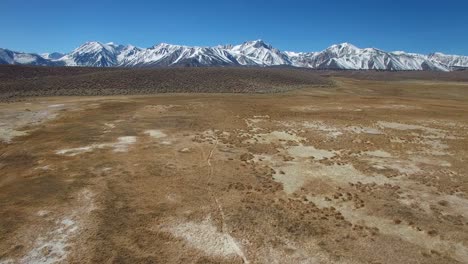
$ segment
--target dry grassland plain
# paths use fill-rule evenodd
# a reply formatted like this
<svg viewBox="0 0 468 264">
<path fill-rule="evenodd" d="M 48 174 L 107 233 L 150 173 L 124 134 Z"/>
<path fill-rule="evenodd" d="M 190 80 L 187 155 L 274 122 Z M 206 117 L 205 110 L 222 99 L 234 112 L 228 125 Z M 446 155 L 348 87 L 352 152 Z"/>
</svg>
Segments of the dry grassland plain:
<svg viewBox="0 0 468 264">
<path fill-rule="evenodd" d="M 280 93 L 252 94 L 219 93 L 54 97 L 28 97 L 12 102 L 0 103 L 0 263 L 392 263 L 468 263 L 468 83 L 464 81 L 416 79 L 380 80 L 361 78 L 346 73 L 325 77 L 333 85 L 301 85 Z"/>
</svg>

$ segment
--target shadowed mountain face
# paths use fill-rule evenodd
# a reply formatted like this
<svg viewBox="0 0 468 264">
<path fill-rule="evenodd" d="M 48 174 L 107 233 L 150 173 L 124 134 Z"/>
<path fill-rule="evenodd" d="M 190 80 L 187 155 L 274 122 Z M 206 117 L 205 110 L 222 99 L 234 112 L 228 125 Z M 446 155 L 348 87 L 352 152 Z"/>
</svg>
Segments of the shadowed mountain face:
<svg viewBox="0 0 468 264">
<path fill-rule="evenodd" d="M 103 67 L 160 67 L 183 66 L 199 67 L 204 66 L 247 66 L 252 67 L 287 66 L 317 69 L 385 70 L 397 71 L 408 70 L 425 70 L 448 71 L 468 67 L 468 56 L 447 55 L 440 53 L 425 55 L 398 51 L 394 52 L 388 52 L 373 48 L 366 48 L 362 49 L 348 43 L 333 45 L 321 52 L 295 52 L 281 51 L 260 40 L 245 42 L 239 45 L 229 45 L 210 47 L 194 47 L 162 43 L 148 48 L 140 48 L 130 45 L 125 46 L 112 43 L 87 42 L 68 54 L 50 53 L 39 55 L 12 51 L 5 49 L 0 49 L 0 64 L 13 64 L 51 66 L 80 66 Z"/>
</svg>

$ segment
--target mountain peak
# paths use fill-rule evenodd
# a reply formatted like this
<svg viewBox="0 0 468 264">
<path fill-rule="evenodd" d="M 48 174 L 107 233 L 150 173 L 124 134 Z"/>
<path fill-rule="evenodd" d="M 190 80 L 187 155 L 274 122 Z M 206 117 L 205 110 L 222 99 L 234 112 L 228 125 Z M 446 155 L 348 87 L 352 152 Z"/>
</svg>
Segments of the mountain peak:
<svg viewBox="0 0 468 264">
<path fill-rule="evenodd" d="M 347 42 L 342 42 L 344 43 L 336 44 L 329 47 L 331 48 L 346 49 L 351 50 L 355 50 L 359 49 L 359 48 L 352 44 Z"/>
<path fill-rule="evenodd" d="M 460 67 L 468 67 L 468 56 L 446 55 L 439 53 L 425 55 L 403 52 L 387 52 L 373 48 L 359 48 L 348 42 L 333 45 L 322 51 L 316 52 L 293 52 L 281 51 L 266 43 L 261 38 L 236 45 L 226 45 L 211 47 L 194 47 L 161 43 L 148 48 L 140 48 L 130 45 L 123 46 L 112 42 L 104 44 L 98 41 L 89 41 L 83 44 L 68 54 L 41 54 L 43 56 L 0 49 L 0 64 L 49 65 L 110 67 L 145 67 L 184 66 L 250 66 L 265 67 L 281 65 L 317 69 L 383 70 L 435 70 L 448 71 Z"/>
<path fill-rule="evenodd" d="M 176 45 L 163 42 L 162 42 L 158 44 L 157 44 L 152 47 L 153 49 L 166 48 L 177 47 L 175 48 L 186 47 L 181 45 Z"/>
<path fill-rule="evenodd" d="M 88 46 L 103 46 L 103 43 L 102 43 L 98 41 L 88 41 L 86 42 L 79 47 Z"/>
<path fill-rule="evenodd" d="M 254 48 L 259 48 L 263 47 L 264 48 L 270 49 L 273 47 L 270 44 L 266 43 L 261 39 L 256 39 L 258 40 L 248 41 L 243 43 L 243 45 L 248 46 L 250 46 Z"/>
<path fill-rule="evenodd" d="M 75 52 L 96 52 L 100 50 L 104 49 L 104 44 L 100 43 L 102 42 L 94 41 L 90 41 L 86 42 L 74 50 L 72 53 Z"/>
</svg>

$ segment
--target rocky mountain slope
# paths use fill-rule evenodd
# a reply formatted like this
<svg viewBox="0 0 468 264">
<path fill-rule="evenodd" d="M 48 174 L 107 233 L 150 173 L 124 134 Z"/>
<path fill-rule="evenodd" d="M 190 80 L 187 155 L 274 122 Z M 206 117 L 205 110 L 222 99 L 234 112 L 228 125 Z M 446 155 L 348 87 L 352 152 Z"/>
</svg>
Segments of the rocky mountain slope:
<svg viewBox="0 0 468 264">
<path fill-rule="evenodd" d="M 0 49 L 0 64 L 13 64 L 51 66 L 80 66 L 103 67 L 156 67 L 189 66 L 193 67 L 204 66 L 245 66 L 254 67 L 287 66 L 320 69 L 384 70 L 400 71 L 405 70 L 426 70 L 447 71 L 468 67 L 468 56 L 447 55 L 440 53 L 434 53 L 427 55 L 402 52 L 403 51 L 388 52 L 374 48 L 360 48 L 348 43 L 333 45 L 321 52 L 295 52 L 281 51 L 260 40 L 245 42 L 239 45 L 229 45 L 210 47 L 195 47 L 163 43 L 147 48 L 141 48 L 130 45 L 120 45 L 112 43 L 87 42 L 71 52 L 66 54 L 54 53 L 48 53 L 40 55 L 13 51 L 5 49 Z"/>
</svg>

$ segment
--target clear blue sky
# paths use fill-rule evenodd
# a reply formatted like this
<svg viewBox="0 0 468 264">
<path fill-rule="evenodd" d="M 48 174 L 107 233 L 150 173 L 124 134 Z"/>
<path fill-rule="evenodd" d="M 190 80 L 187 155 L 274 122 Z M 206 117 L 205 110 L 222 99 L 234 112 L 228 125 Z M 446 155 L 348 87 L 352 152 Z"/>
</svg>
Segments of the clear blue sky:
<svg viewBox="0 0 468 264">
<path fill-rule="evenodd" d="M 133 0 L 129 1 L 67 0 L 0 0 L 0 47 L 21 51 L 32 52 L 70 51 L 84 42 L 93 40 L 148 47 L 161 42 L 176 44 L 207 46 L 232 43 L 236 44 L 247 40 L 262 39 L 281 50 L 302 51 L 319 51 L 334 43 L 349 42 L 361 47 L 377 47 L 388 51 L 397 50 L 425 53 L 436 51 L 452 54 L 468 55 L 468 0 L 425 1 L 413 0 L 399 0 L 389 1 L 370 0 L 300 1 L 292 0 L 274 1 L 247 0 L 187 1 L 180 0 L 150 1 Z"/>
</svg>

